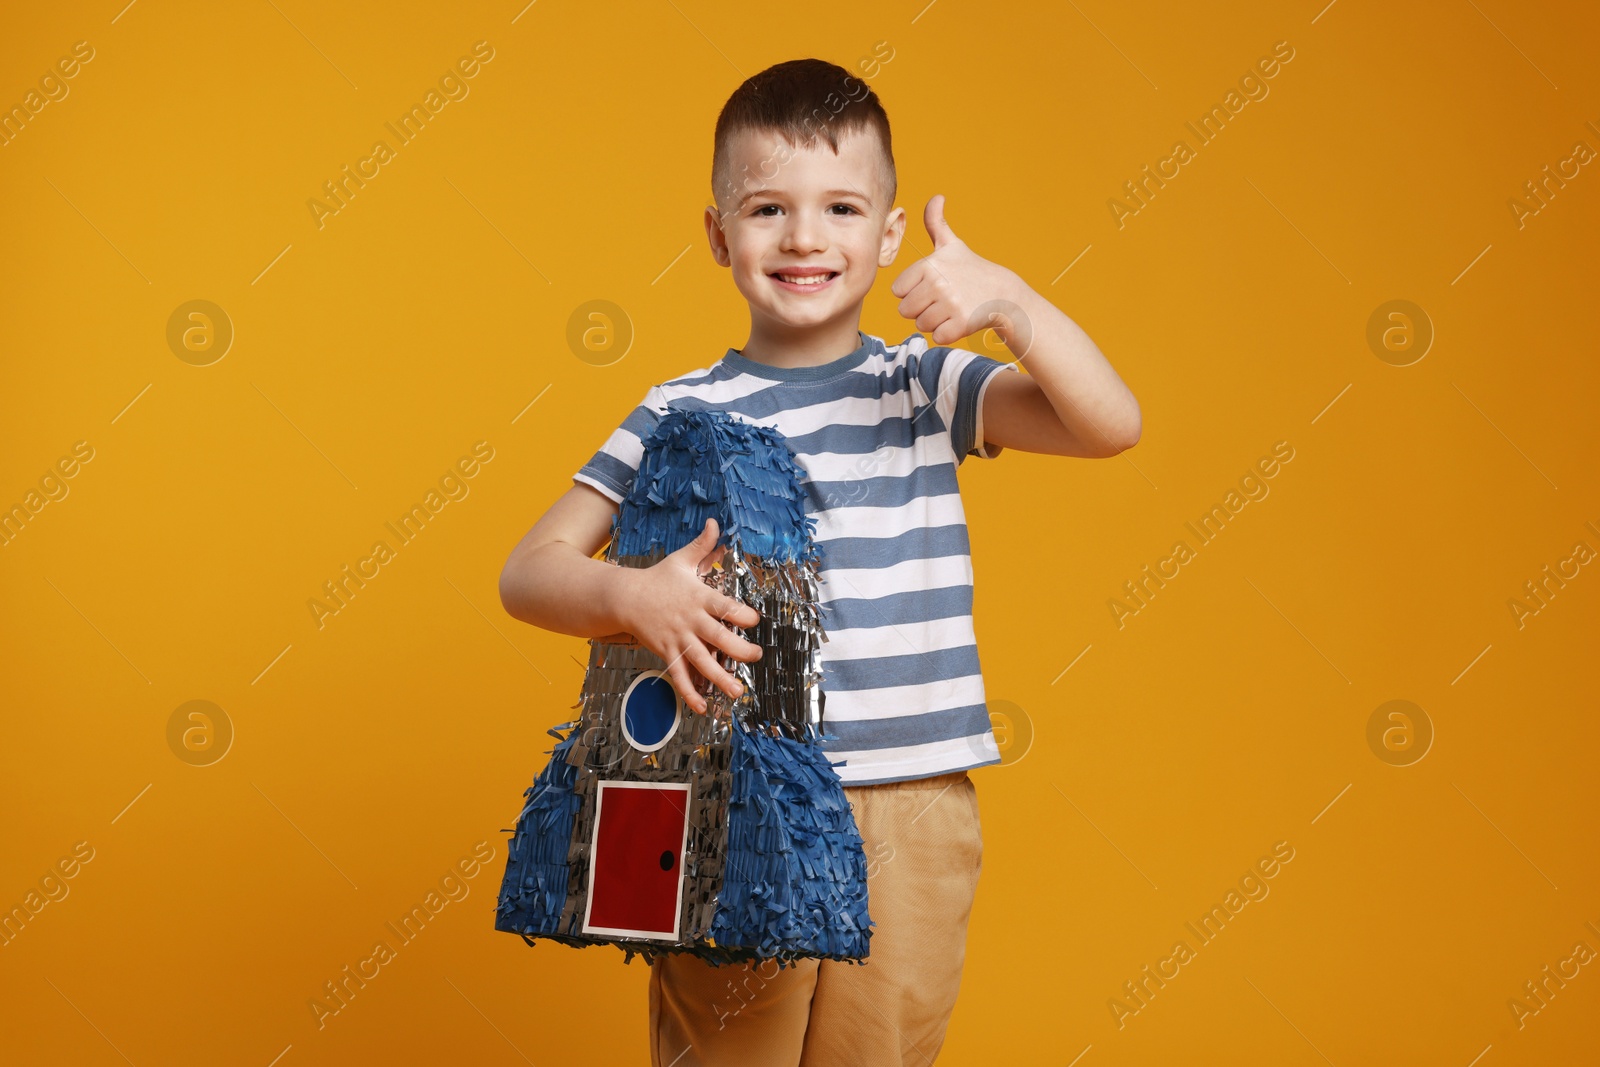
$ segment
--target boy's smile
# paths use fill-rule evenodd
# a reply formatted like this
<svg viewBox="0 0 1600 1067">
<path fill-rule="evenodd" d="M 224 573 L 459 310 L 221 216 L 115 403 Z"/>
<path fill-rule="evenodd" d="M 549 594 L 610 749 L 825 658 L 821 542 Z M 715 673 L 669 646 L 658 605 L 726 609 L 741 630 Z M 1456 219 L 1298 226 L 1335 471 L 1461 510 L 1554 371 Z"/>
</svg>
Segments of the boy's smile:
<svg viewBox="0 0 1600 1067">
<path fill-rule="evenodd" d="M 803 366 L 829 361 L 855 349 L 862 304 L 879 268 L 894 263 L 906 223 L 904 209 L 889 210 L 885 158 L 875 134 L 853 131 L 840 135 L 838 154 L 821 138 L 808 147 L 791 145 L 773 130 L 742 130 L 729 140 L 728 171 L 721 177 L 717 207 L 706 210 L 705 225 L 716 262 L 729 268 L 751 311 L 751 332 L 745 355 L 777 366 Z"/>
<path fill-rule="evenodd" d="M 839 272 L 823 267 L 802 267 L 781 268 L 769 276 L 777 280 L 778 284 L 791 291 L 804 292 L 817 292 L 826 287 L 831 281 L 839 276 Z"/>
</svg>

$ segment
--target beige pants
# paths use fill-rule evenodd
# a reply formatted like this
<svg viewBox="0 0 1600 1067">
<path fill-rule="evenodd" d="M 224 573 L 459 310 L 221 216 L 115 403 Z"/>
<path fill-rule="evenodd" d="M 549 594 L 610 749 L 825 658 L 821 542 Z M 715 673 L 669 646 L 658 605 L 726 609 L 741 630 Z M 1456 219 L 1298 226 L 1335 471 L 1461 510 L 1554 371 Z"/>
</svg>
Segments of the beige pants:
<svg viewBox="0 0 1600 1067">
<path fill-rule="evenodd" d="M 774 962 L 716 967 L 683 953 L 664 957 L 652 964 L 649 988 L 649 1021 L 652 1067 L 841 1067 L 933 1064 L 940 1050 L 958 994 L 964 959 L 967 926 L 982 865 L 981 829 L 975 788 L 965 771 L 906 782 L 846 788 L 867 858 L 869 913 L 875 924 L 866 963 L 809 960 L 781 969 Z"/>
</svg>

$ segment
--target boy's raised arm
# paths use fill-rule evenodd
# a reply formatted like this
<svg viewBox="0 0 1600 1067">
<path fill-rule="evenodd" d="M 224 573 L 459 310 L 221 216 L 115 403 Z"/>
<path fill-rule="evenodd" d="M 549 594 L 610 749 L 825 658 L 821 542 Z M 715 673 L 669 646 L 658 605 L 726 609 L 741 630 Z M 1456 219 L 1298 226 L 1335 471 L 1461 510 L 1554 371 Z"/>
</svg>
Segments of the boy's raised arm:
<svg viewBox="0 0 1600 1067">
<path fill-rule="evenodd" d="M 955 235 L 943 216 L 944 197 L 936 194 L 925 208 L 924 221 L 935 251 L 907 268 L 890 288 L 901 300 L 898 310 L 937 344 L 949 344 L 991 324 L 1019 361 L 1026 360 L 1028 376 L 996 374 L 987 382 L 982 409 L 983 443 L 1040 453 L 1098 458 L 1115 455 L 1138 442 L 1143 424 L 1137 400 L 1088 335 L 1073 321 L 1010 270 L 980 257 Z"/>
</svg>

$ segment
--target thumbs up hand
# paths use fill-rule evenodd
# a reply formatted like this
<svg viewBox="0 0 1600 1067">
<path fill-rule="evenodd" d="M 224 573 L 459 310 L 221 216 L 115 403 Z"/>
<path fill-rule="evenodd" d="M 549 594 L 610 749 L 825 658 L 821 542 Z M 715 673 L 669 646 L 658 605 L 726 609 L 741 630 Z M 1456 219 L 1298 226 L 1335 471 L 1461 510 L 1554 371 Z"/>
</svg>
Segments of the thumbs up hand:
<svg viewBox="0 0 1600 1067">
<path fill-rule="evenodd" d="M 947 345 L 977 332 L 995 323 L 982 309 L 1004 302 L 1017 302 L 1022 293 L 1031 291 L 1017 274 L 976 254 L 955 234 L 944 217 L 945 196 L 939 194 L 932 197 L 925 208 L 924 225 L 934 246 L 932 253 L 909 266 L 893 283 L 890 291 L 901 300 L 897 313 L 915 322 L 917 330 L 929 334 L 934 344 Z"/>
</svg>

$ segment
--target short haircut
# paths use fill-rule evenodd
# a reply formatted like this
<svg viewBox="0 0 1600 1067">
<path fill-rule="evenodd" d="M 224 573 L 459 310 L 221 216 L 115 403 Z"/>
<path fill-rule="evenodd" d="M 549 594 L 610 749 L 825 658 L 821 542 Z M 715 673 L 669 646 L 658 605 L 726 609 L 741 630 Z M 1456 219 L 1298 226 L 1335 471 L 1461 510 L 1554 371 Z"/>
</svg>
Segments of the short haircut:
<svg viewBox="0 0 1600 1067">
<path fill-rule="evenodd" d="M 885 210 L 894 202 L 897 184 L 888 117 L 875 92 L 865 82 L 837 65 L 819 59 L 799 59 L 776 64 L 746 79 L 729 98 L 720 112 L 715 128 L 712 173 L 713 194 L 735 193 L 736 185 L 729 158 L 729 144 L 734 134 L 753 129 L 777 133 L 793 147 L 810 147 L 821 137 L 837 155 L 840 135 L 851 132 L 875 131 L 883 154 L 882 182 L 888 197 Z"/>
</svg>

